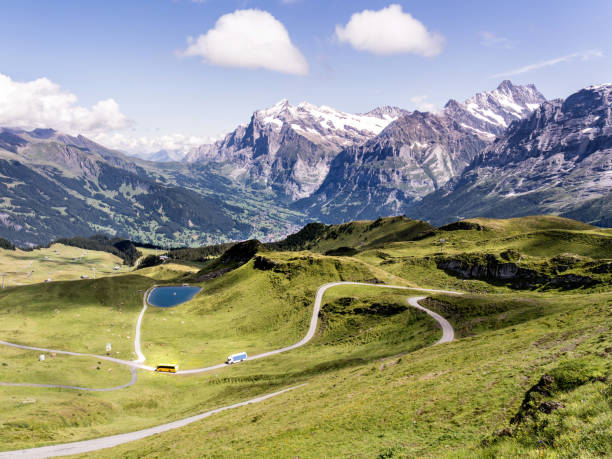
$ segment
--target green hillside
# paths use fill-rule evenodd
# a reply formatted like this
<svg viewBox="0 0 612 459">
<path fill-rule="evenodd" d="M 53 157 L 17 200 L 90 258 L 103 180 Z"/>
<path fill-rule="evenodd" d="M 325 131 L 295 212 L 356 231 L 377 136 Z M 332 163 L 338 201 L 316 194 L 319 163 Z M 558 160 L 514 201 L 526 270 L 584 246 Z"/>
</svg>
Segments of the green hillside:
<svg viewBox="0 0 612 459">
<path fill-rule="evenodd" d="M 277 243 L 268 244 L 269 249 L 284 250 L 309 250 L 322 253 L 331 252 L 338 252 L 336 254 L 352 253 L 356 250 L 379 246 L 389 242 L 411 240 L 420 238 L 433 232 L 435 228 L 428 223 L 416 220 L 410 220 L 404 216 L 380 218 L 375 220 L 366 220 L 351 222 L 335 225 L 326 225 L 319 223 L 311 223 L 298 232 Z"/>
<path fill-rule="evenodd" d="M 0 451 L 95 438 L 149 427 L 301 384 L 307 385 L 266 401 L 220 413 L 186 427 L 90 454 L 86 457 L 351 457 L 599 457 L 612 455 L 611 329 L 612 283 L 611 231 L 553 217 L 531 217 L 506 221 L 475 219 L 438 229 L 401 217 L 305 229 L 283 247 L 250 242 L 234 245 L 218 259 L 198 264 L 168 263 L 102 279 L 13 287 L 0 292 L 0 341 L 98 353 L 111 341 L 113 357 L 132 359 L 135 322 L 142 306 L 142 295 L 149 286 L 187 282 L 203 287 L 191 301 L 174 308 L 148 308 L 142 324 L 142 348 L 148 365 L 174 361 L 184 370 L 220 363 L 231 353 L 245 351 L 252 355 L 296 343 L 307 331 L 316 290 L 324 283 L 343 280 L 465 291 L 463 296 L 352 285 L 334 286 L 324 294 L 316 337 L 306 345 L 286 353 L 194 375 L 167 376 L 139 370 L 136 385 L 118 391 L 95 393 L 63 389 L 5 386 L 0 395 L 4 415 L 0 421 Z M 100 388 L 128 383 L 131 376 L 127 367 L 80 357 L 57 356 L 38 362 L 39 353 L 0 346 L 0 382 L 85 385 Z M 408 306 L 406 297 L 425 296 L 420 304 L 449 319 L 455 330 L 455 342 L 430 346 L 442 336 L 437 324 L 426 314 Z"/>
</svg>

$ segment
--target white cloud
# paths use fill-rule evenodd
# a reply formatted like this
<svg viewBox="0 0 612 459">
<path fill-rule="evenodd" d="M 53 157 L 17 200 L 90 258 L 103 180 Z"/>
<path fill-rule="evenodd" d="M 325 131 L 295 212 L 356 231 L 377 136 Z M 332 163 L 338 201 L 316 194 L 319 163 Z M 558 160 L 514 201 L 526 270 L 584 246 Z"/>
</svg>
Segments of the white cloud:
<svg viewBox="0 0 612 459">
<path fill-rule="evenodd" d="M 130 135 L 119 132 L 101 132 L 90 137 L 95 141 L 106 147 L 126 152 L 130 154 L 144 154 L 156 152 L 162 150 L 167 150 L 171 152 L 178 152 L 180 157 L 190 150 L 203 144 L 213 142 L 213 138 L 174 133 L 149 137 L 143 136 Z"/>
<path fill-rule="evenodd" d="M 491 32 L 487 31 L 483 31 L 480 35 L 481 35 L 481 44 L 487 47 L 507 49 L 513 49 L 516 44 L 514 41 L 509 39 L 505 37 L 499 36 Z"/>
<path fill-rule="evenodd" d="M 595 49 L 570 54 L 556 58 L 542 61 L 504 72 L 493 75 L 489 78 L 496 78 L 505 77 L 522 74 L 543 68 L 553 66 L 562 63 L 566 63 L 578 60 L 587 61 L 594 58 L 603 57 L 602 51 Z"/>
<path fill-rule="evenodd" d="M 30 129 L 37 128 L 51 128 L 72 134 L 89 134 L 109 130 L 114 130 L 124 128 L 129 124 L 129 120 L 120 110 L 115 100 L 111 99 L 101 100 L 89 108 L 78 105 L 77 97 L 46 78 L 41 78 L 26 82 L 18 82 L 5 75 L 0 74 L 0 126 Z"/>
<path fill-rule="evenodd" d="M 196 38 L 188 37 L 188 47 L 181 54 L 187 56 L 201 56 L 209 64 L 226 67 L 261 68 L 290 74 L 303 75 L 308 74 L 308 63 L 298 48 L 294 46 L 284 25 L 268 12 L 254 9 L 236 10 L 238 11 L 221 16 L 217 21 L 214 27 L 205 34 Z"/>
<path fill-rule="evenodd" d="M 346 42 L 358 50 L 380 55 L 387 55 L 405 53 L 410 53 L 425 56 L 435 56 L 441 52 L 445 41 L 443 37 L 436 33 L 429 32 L 423 24 L 408 13 L 403 13 L 401 5 L 393 4 L 378 11 L 366 10 L 352 15 L 346 26 L 336 25 L 335 36 L 342 42 Z"/>
<path fill-rule="evenodd" d="M 429 97 L 428 95 L 419 95 L 411 97 L 411 102 L 415 105 L 416 109 L 422 112 L 430 112 L 435 113 L 437 110 L 436 106 L 432 103 L 427 101 Z"/>
<path fill-rule="evenodd" d="M 77 96 L 61 87 L 47 78 L 40 78 L 32 81 L 22 82 L 15 81 L 6 75 L 0 74 L 0 127 L 11 127 L 29 130 L 37 128 L 51 128 L 61 132 L 73 135 L 81 134 L 109 148 L 120 150 L 129 153 L 149 153 L 161 150 L 177 151 L 185 153 L 192 148 L 211 141 L 211 138 L 180 134 L 168 134 L 153 136 L 140 136 L 123 132 L 132 124 L 120 110 L 116 101 L 112 99 L 101 100 L 90 107 L 79 106 Z"/>
</svg>

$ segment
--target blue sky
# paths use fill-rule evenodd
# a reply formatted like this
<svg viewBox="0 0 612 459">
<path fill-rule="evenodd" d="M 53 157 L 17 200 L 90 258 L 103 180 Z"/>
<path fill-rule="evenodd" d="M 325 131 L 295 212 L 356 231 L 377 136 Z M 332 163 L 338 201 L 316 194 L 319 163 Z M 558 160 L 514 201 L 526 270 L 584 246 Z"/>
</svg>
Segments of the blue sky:
<svg viewBox="0 0 612 459">
<path fill-rule="evenodd" d="M 0 0 L 4 20 L 0 33 L 0 72 L 14 83 L 30 82 L 43 77 L 78 99 L 71 104 L 90 110 L 98 101 L 111 99 L 118 105 L 104 109 L 125 117 L 123 125 L 102 126 L 105 115 L 92 115 L 92 122 L 82 127 L 86 131 L 149 137 L 173 134 L 207 137 L 226 132 L 248 119 L 252 111 L 273 105 L 279 99 L 288 98 L 294 105 L 304 100 L 350 112 L 362 112 L 381 105 L 395 105 L 409 109 L 429 104 L 439 108 L 451 97 L 462 100 L 481 90 L 493 89 L 505 77 L 518 84 L 533 83 L 549 98 L 564 97 L 584 86 L 611 81 L 612 1 L 588 1 L 577 7 L 576 1 L 396 1 L 284 0 L 256 1 L 206 0 Z M 258 68 L 230 67 L 203 61 L 202 56 L 181 56 L 188 46 L 187 38 L 207 34 L 221 16 L 245 9 L 264 10 L 284 26 L 293 45 L 309 65 L 307 75 Z M 367 10 L 378 11 L 396 4 L 426 29 L 427 36 L 439 38 L 435 51 L 394 50 L 387 54 L 357 49 L 348 38 L 343 42 L 335 31 L 337 26 L 346 26 L 353 14 Z M 32 121 L 32 125 L 54 122 L 46 118 Z M 17 119 L 35 115 L 21 112 Z"/>
</svg>

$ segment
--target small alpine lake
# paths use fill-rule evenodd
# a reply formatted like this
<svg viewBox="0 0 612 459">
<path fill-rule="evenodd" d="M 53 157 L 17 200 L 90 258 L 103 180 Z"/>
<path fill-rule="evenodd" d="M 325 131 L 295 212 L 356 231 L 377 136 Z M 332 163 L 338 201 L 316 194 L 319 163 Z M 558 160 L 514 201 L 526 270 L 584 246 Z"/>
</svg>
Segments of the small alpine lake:
<svg viewBox="0 0 612 459">
<path fill-rule="evenodd" d="M 163 287 L 155 287 L 150 293 L 147 299 L 148 303 L 153 306 L 166 308 L 169 307 L 173 307 L 191 300 L 201 289 L 200 287 L 190 286 L 165 286 Z"/>
</svg>

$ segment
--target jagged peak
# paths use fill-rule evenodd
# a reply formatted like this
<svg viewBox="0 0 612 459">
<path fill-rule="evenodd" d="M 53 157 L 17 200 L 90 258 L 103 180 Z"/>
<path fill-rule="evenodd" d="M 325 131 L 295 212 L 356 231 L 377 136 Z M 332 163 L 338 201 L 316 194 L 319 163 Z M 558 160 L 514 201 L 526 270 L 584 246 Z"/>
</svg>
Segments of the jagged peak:
<svg viewBox="0 0 612 459">
<path fill-rule="evenodd" d="M 451 108 L 458 108 L 461 106 L 459 102 L 457 100 L 453 99 L 449 99 L 447 103 L 444 105 L 444 109 Z"/>
<path fill-rule="evenodd" d="M 383 106 L 377 107 L 367 112 L 359 115 L 368 116 L 372 116 L 380 118 L 390 117 L 393 118 L 397 118 L 405 114 L 410 113 L 406 110 L 396 106 L 385 105 Z"/>
<path fill-rule="evenodd" d="M 496 89 L 501 91 L 502 90 L 508 89 L 510 90 L 515 87 L 510 80 L 503 80 L 498 86 Z"/>
<path fill-rule="evenodd" d="M 284 108 L 290 105 L 289 101 L 287 98 L 283 98 L 279 100 L 272 108 Z"/>
<path fill-rule="evenodd" d="M 255 114 L 260 114 L 266 116 L 275 115 L 280 113 L 290 108 L 292 108 L 287 98 L 283 98 L 271 107 L 255 111 Z"/>
</svg>

